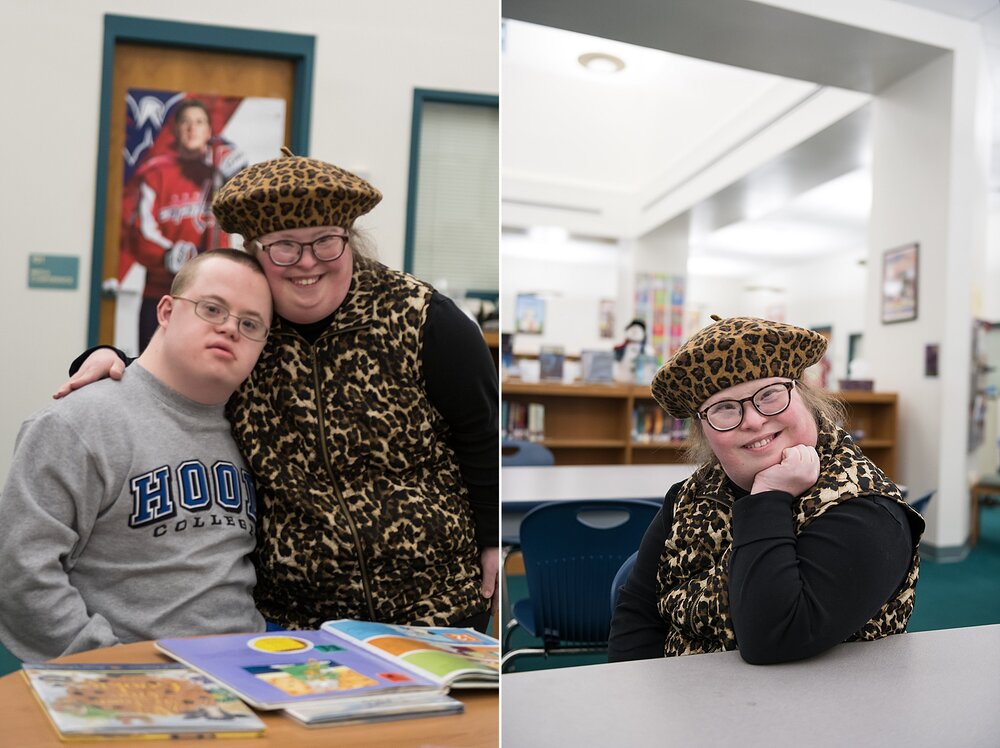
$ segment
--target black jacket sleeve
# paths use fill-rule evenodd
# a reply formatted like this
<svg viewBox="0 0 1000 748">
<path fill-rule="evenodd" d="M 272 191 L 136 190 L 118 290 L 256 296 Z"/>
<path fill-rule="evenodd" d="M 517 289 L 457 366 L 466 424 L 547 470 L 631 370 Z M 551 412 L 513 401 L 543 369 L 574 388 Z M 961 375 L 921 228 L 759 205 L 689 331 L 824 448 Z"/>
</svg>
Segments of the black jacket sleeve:
<svg viewBox="0 0 1000 748">
<path fill-rule="evenodd" d="M 94 352 L 103 348 L 107 348 L 113 350 L 124 363 L 127 367 L 134 359 L 129 357 L 122 351 L 112 346 L 106 345 L 99 345 L 88 349 L 71 362 L 69 369 L 69 376 L 73 376 L 79 369 L 87 358 Z"/>
<path fill-rule="evenodd" d="M 481 548 L 499 545 L 499 473 L 498 380 L 496 368 L 479 327 L 449 299 L 436 291 L 432 296 L 423 335 L 422 361 L 428 398 L 449 425 L 448 443 L 454 451 L 467 489 L 475 523 L 476 540 Z"/>
<path fill-rule="evenodd" d="M 729 603 L 738 648 L 747 663 L 765 664 L 811 657 L 843 641 L 863 626 L 895 592 L 906 576 L 913 553 L 912 532 L 904 509 L 891 498 L 861 497 L 839 504 L 808 525 L 798 537 L 794 535 L 791 511 L 792 495 L 782 492 L 770 492 L 744 497 L 735 503 L 732 522 L 733 550 L 729 573 Z M 670 532 L 674 497 L 680 484 L 668 491 L 664 506 L 643 537 L 635 567 L 620 594 L 612 622 L 608 661 L 661 658 L 668 627 L 657 611 L 657 572 L 664 543 Z"/>
<path fill-rule="evenodd" d="M 737 643 L 743 659 L 752 664 L 767 664 L 811 657 L 841 642 L 861 628 L 896 591 L 908 572 L 913 552 L 911 529 L 903 507 L 892 499 L 881 497 L 857 497 L 828 510 L 795 537 L 790 507 L 794 497 L 784 492 L 774 491 L 744 497 L 733 505 L 733 549 L 729 573 L 730 610 Z"/>
<path fill-rule="evenodd" d="M 661 554 L 672 523 L 673 503 L 682 483 L 672 486 L 664 498 L 663 505 L 652 521 L 641 542 L 634 567 L 619 594 L 617 603 L 612 619 L 608 654 L 609 662 L 662 658 L 668 627 L 657 611 L 657 577 Z"/>
</svg>

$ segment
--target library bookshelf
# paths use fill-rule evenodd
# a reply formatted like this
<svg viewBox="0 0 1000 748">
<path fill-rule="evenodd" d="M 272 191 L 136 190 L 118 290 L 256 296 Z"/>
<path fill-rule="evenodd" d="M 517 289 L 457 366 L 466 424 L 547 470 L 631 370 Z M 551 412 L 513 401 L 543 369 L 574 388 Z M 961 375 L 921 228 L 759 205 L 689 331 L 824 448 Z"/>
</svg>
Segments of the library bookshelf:
<svg viewBox="0 0 1000 748">
<path fill-rule="evenodd" d="M 557 465 L 602 464 L 668 464 L 686 462 L 684 439 L 657 439 L 635 434 L 636 412 L 656 407 L 647 385 L 528 383 L 506 379 L 502 384 L 502 398 L 509 403 L 538 404 L 544 406 L 544 432 L 539 441 L 553 452 Z M 898 480 L 896 473 L 897 451 L 896 444 L 897 394 L 856 391 L 844 391 L 834 393 L 846 404 L 848 416 L 847 430 L 853 434 L 862 450 L 894 480 Z"/>
</svg>

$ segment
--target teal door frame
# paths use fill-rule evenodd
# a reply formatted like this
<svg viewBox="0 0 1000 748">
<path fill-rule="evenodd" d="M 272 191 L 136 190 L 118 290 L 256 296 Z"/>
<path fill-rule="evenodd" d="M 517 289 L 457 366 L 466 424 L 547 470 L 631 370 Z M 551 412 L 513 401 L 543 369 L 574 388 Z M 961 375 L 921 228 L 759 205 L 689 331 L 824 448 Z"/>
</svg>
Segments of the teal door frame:
<svg viewBox="0 0 1000 748">
<path fill-rule="evenodd" d="M 480 94 L 419 88 L 414 90 L 414 96 L 411 129 L 411 137 L 404 256 L 404 272 L 413 273 L 416 212 L 419 178 L 419 160 L 423 106 L 427 102 L 461 104 L 499 108 L 499 97 L 495 95 Z M 471 289 L 466 292 L 469 297 L 486 299 L 497 302 L 499 294 L 499 277 L 496 289 Z"/>
<path fill-rule="evenodd" d="M 313 74 L 315 54 L 315 37 L 311 36 L 167 21 L 107 14 L 104 19 L 103 56 L 94 230 L 93 235 L 88 334 L 88 346 L 96 345 L 98 336 L 104 252 L 110 134 L 112 85 L 116 45 L 120 43 L 135 43 L 177 48 L 236 53 L 292 60 L 294 72 L 291 118 L 291 149 L 298 154 L 308 154 Z"/>
</svg>

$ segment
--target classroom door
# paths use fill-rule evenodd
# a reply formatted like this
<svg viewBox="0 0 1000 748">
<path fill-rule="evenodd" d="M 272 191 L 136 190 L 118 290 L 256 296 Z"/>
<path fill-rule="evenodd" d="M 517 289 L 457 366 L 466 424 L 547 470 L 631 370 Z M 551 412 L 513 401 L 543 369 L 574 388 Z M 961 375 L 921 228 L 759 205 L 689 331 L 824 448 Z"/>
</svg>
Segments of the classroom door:
<svg viewBox="0 0 1000 748">
<path fill-rule="evenodd" d="M 291 59 L 141 44 L 116 43 L 114 55 L 107 173 L 104 247 L 100 273 L 106 287 L 114 287 L 119 275 L 126 119 L 126 92 L 137 88 L 170 91 L 184 91 L 217 96 L 261 97 L 285 100 L 285 123 L 284 144 L 289 145 L 291 137 L 295 68 Z M 115 341 L 115 316 L 118 299 L 114 292 L 101 294 L 98 334 L 98 343 L 111 344 Z"/>
</svg>

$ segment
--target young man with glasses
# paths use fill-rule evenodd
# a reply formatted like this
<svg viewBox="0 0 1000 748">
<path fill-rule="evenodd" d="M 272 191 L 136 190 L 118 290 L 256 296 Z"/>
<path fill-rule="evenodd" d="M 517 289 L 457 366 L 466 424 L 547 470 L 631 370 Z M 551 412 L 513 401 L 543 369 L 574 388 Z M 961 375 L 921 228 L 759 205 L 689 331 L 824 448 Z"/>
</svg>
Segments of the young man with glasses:
<svg viewBox="0 0 1000 748">
<path fill-rule="evenodd" d="M 739 649 L 746 662 L 763 664 L 808 658 L 844 641 L 871 640 L 903 632 L 912 610 L 919 560 L 916 551 L 924 520 L 904 503 L 898 488 L 860 450 L 839 424 L 844 421 L 842 407 L 831 395 L 809 390 L 798 381 L 805 369 L 822 358 L 827 342 L 818 332 L 753 317 L 717 320 L 693 336 L 654 377 L 652 395 L 671 417 L 692 419 L 690 455 L 700 466 L 690 478 L 672 487 L 643 539 L 633 571 L 619 596 L 612 626 L 609 659 L 616 661 Z"/>
<path fill-rule="evenodd" d="M 257 261 L 245 253 L 221 248 L 186 262 L 157 306 L 158 328 L 147 348 L 117 383 L 107 380 L 39 411 L 22 425 L 7 483 L 0 498 L 0 564 L 6 579 L 0 606 L 0 639 L 15 655 L 26 660 L 40 660 L 118 643 L 166 637 L 264 630 L 264 622 L 251 597 L 256 579 L 250 556 L 255 544 L 257 513 L 254 483 L 232 437 L 224 412 L 225 403 L 251 372 L 263 348 L 272 319 L 272 302 L 267 282 Z"/>
</svg>

